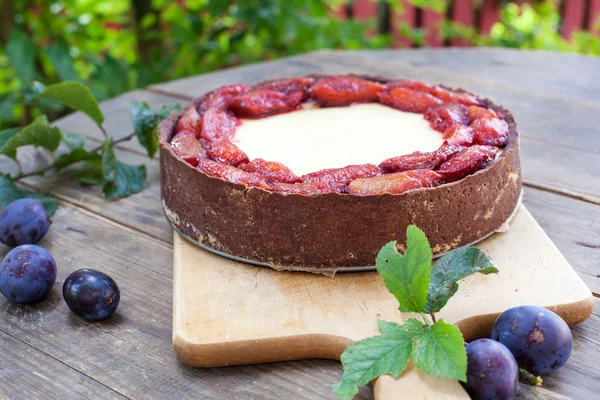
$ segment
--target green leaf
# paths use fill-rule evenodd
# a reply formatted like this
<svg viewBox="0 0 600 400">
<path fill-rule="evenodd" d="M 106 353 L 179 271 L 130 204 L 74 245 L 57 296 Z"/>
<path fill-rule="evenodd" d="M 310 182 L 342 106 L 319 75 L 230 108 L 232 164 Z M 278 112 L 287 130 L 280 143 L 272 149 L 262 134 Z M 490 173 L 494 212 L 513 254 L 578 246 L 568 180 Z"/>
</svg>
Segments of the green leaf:
<svg viewBox="0 0 600 400">
<path fill-rule="evenodd" d="M 57 200 L 52 197 L 48 194 L 19 189 L 9 177 L 3 176 L 5 177 L 0 178 L 0 204 L 3 208 L 14 201 L 23 198 L 33 198 L 39 200 L 43 205 L 49 216 L 53 215 L 57 207 Z"/>
<path fill-rule="evenodd" d="M 78 181 L 84 184 L 91 185 L 99 185 L 105 183 L 102 170 L 102 160 L 93 160 L 91 161 L 84 161 L 81 166 L 79 170 L 76 172 L 75 177 Z"/>
<path fill-rule="evenodd" d="M 104 180 L 110 182 L 114 181 L 117 171 L 117 161 L 113 146 L 113 137 L 104 142 L 102 150 L 102 172 Z"/>
<path fill-rule="evenodd" d="M 168 117 L 169 114 L 173 111 L 177 110 L 181 110 L 181 105 L 179 104 L 174 104 L 170 105 L 165 105 L 160 108 L 157 113 L 158 117 L 158 125 L 163 120 Z"/>
<path fill-rule="evenodd" d="M 12 29 L 8 42 L 5 49 L 6 54 L 22 86 L 26 86 L 34 80 L 36 76 L 35 61 L 37 52 L 37 48 L 34 42 L 27 34 L 22 31 L 17 29 Z"/>
<path fill-rule="evenodd" d="M 114 96 L 124 92 L 130 88 L 129 75 L 126 66 L 121 62 L 109 55 L 107 55 L 102 62 L 97 64 L 94 72 L 92 76 L 92 82 L 96 84 L 98 89 L 102 90 L 109 96 Z"/>
<path fill-rule="evenodd" d="M 33 81 L 30 85 L 22 87 L 20 91 L 27 104 L 35 105 L 40 107 L 43 112 L 51 112 L 58 113 L 64 110 L 64 105 L 51 99 L 36 98 L 37 96 L 45 90 L 46 86 L 38 81 Z"/>
<path fill-rule="evenodd" d="M 17 128 L 11 128 L 1 131 L 0 132 L 0 149 L 2 149 L 8 140 L 9 140 L 17 134 L 21 129 L 20 127 L 15 127 Z"/>
<path fill-rule="evenodd" d="M 61 155 L 54 164 L 56 170 L 59 171 L 73 164 L 83 161 L 88 161 L 101 160 L 102 158 L 101 156 L 95 153 L 91 153 L 82 148 L 76 148 L 69 153 Z"/>
<path fill-rule="evenodd" d="M 34 81 L 29 84 L 29 85 L 21 87 L 20 91 L 23 96 L 27 101 L 31 101 L 33 100 L 41 93 L 45 90 L 46 86 L 42 83 L 38 81 Z"/>
<path fill-rule="evenodd" d="M 141 103 L 133 102 L 130 105 L 131 117 L 133 122 L 134 130 L 139 142 L 147 151 L 150 158 L 152 158 L 158 149 L 158 139 L 155 134 L 157 126 L 158 116 L 150 107 L 148 103 L 144 102 Z"/>
<path fill-rule="evenodd" d="M 45 51 L 46 54 L 50 60 L 55 71 L 63 81 L 79 81 L 80 78 L 75 69 L 73 59 L 69 52 L 69 48 L 65 43 L 57 42 L 49 46 Z"/>
<path fill-rule="evenodd" d="M 10 93 L 0 94 L 0 121 L 5 123 L 9 122 L 15 118 L 14 112 L 14 108 L 16 104 L 16 92 L 8 92 Z"/>
<path fill-rule="evenodd" d="M 75 150 L 75 149 L 83 147 L 85 143 L 85 137 L 77 133 L 69 132 L 65 132 L 67 133 L 63 133 L 62 141 L 68 146 L 70 150 Z"/>
<path fill-rule="evenodd" d="M 425 234 L 415 226 L 411 225 L 407 229 L 407 249 L 404 255 L 400 254 L 396 249 L 396 241 L 386 244 L 380 251 L 376 260 L 377 269 L 382 277 L 387 288 L 398 300 L 400 304 L 400 312 L 422 312 L 427 300 L 427 290 L 429 283 L 432 258 L 432 252 Z"/>
<path fill-rule="evenodd" d="M 498 270 L 492 265 L 488 256 L 482 251 L 475 247 L 467 247 L 453 251 L 439 259 L 433 267 L 431 271 L 431 279 L 429 285 L 427 303 L 424 310 L 425 313 L 435 313 L 441 310 L 458 289 L 458 281 L 466 277 L 475 273 L 489 274 L 494 273 L 498 273 Z"/>
<path fill-rule="evenodd" d="M 48 117 L 44 114 L 37 116 L 33 121 L 33 123 L 37 123 L 45 125 L 49 125 L 49 121 Z"/>
<path fill-rule="evenodd" d="M 0 178 L 0 205 L 4 208 L 9 204 L 16 200 L 22 198 L 20 190 L 9 177 L 4 176 Z"/>
<path fill-rule="evenodd" d="M 455 379 L 466 382 L 467 360 L 467 355 L 462 334 L 458 328 L 454 325 L 445 323 L 442 319 L 424 331 L 415 341 L 412 353 L 415 364 L 419 369 L 428 374 L 444 378 Z"/>
<path fill-rule="evenodd" d="M 60 144 L 62 136 L 59 128 L 49 126 L 46 121 L 39 120 L 25 127 L 7 141 L 1 149 L 1 153 L 6 155 L 12 158 L 16 158 L 16 149 L 23 146 L 30 145 L 42 147 L 53 153 Z"/>
<path fill-rule="evenodd" d="M 406 332 L 403 327 L 404 326 L 394 322 L 390 322 L 382 320 L 377 321 L 379 329 L 382 334 L 393 334 L 397 333 L 401 331 Z"/>
<path fill-rule="evenodd" d="M 158 138 L 156 133 L 158 126 L 162 120 L 168 116 L 173 110 L 180 109 L 180 105 L 169 105 L 161 107 L 158 111 L 152 110 L 149 104 L 145 102 L 130 102 L 130 109 L 134 127 L 134 131 L 139 142 L 147 151 L 150 158 L 152 159 L 158 149 Z"/>
<path fill-rule="evenodd" d="M 112 182 L 106 182 L 103 187 L 104 194 L 109 198 L 124 198 L 129 196 L 132 194 L 140 192 L 143 188 L 147 175 L 146 169 L 145 165 L 133 166 L 118 162 L 117 162 L 115 178 Z"/>
<path fill-rule="evenodd" d="M 37 96 L 41 99 L 51 99 L 82 112 L 87 115 L 99 125 L 104 121 L 104 117 L 95 98 L 89 88 L 80 83 L 70 81 L 51 85 L 47 87 L 42 93 Z"/>
<path fill-rule="evenodd" d="M 422 334 L 425 329 L 425 326 L 423 322 L 418 320 L 414 318 L 409 318 L 402 327 L 409 336 L 414 339 L 420 335 Z"/>
<path fill-rule="evenodd" d="M 404 371 L 410 359 L 413 342 L 399 325 L 379 320 L 379 326 L 384 334 L 362 340 L 347 348 L 340 358 L 344 367 L 344 374 L 340 383 L 333 386 L 334 393 L 341 399 L 352 399 L 360 387 L 364 386 L 374 379 L 382 375 L 388 374 L 396 378 Z"/>
</svg>

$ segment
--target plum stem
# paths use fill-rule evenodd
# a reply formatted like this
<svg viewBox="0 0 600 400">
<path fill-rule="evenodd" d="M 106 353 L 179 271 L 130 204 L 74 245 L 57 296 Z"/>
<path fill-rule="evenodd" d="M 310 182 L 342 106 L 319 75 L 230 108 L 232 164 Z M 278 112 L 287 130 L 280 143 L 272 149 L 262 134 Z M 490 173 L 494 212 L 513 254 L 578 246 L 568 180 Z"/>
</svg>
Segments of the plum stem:
<svg viewBox="0 0 600 400">
<path fill-rule="evenodd" d="M 432 325 L 425 314 L 423 313 L 419 313 L 425 323 L 428 327 Z"/>
<path fill-rule="evenodd" d="M 541 377 L 532 374 L 526 370 L 520 367 L 519 372 L 519 381 L 522 383 L 533 386 L 542 386 L 543 381 Z"/>
<path fill-rule="evenodd" d="M 105 129 L 101 124 L 97 124 L 103 135 L 106 141 L 108 139 L 108 135 L 106 130 Z"/>
</svg>

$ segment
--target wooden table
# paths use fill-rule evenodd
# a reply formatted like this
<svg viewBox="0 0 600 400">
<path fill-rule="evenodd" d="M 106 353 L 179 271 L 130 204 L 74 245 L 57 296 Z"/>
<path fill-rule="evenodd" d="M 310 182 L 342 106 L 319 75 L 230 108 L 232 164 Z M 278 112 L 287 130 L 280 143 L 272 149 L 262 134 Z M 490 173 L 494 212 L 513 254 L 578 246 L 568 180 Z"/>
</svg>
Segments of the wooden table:
<svg viewBox="0 0 600 400">
<path fill-rule="evenodd" d="M 118 154 L 125 162 L 149 165 L 149 180 L 143 192 L 119 202 L 105 200 L 97 189 L 83 187 L 63 177 L 50 182 L 37 178 L 27 179 L 26 185 L 50 192 L 61 200 L 50 234 L 41 244 L 56 257 L 59 268 L 57 283 L 48 300 L 35 305 L 19 306 L 0 298 L 0 398 L 132 398 L 143 399 L 210 398 L 333 398 L 330 386 L 342 377 L 339 363 L 325 359 L 205 370 L 189 368 L 177 361 L 171 342 L 172 290 L 172 232 L 163 215 L 160 202 L 158 160 L 148 160 L 137 143 L 126 142 L 118 146 Z M 132 131 L 128 107 L 130 101 L 148 101 L 153 107 L 180 102 L 222 85 L 236 82 L 251 83 L 266 79 L 312 73 L 366 73 L 412 78 L 464 88 L 489 97 L 511 109 L 520 123 L 526 206 L 595 294 L 600 297 L 600 180 L 600 59 L 566 54 L 483 49 L 424 50 L 343 52 L 325 51 L 193 77 L 127 93 L 102 104 L 109 134 L 119 139 Z M 521 387 L 520 398 L 558 398 L 591 399 L 600 393 L 600 313 L 598 308 L 589 320 L 573 329 L 575 343 L 572 357 L 563 369 L 545 379 L 544 388 Z M 111 275 L 119 284 L 123 296 L 117 315 L 102 323 L 87 322 L 70 314 L 61 297 L 62 282 L 70 272 L 83 267 L 94 267 Z M 102 135 L 90 120 L 78 112 L 56 122 L 64 130 L 86 134 L 90 147 L 98 145 Z M 40 162 L 40 154 L 28 153 L 30 159 L 23 163 L 30 169 Z M 371 388 L 362 389 L 359 398 L 372 398 Z"/>
</svg>

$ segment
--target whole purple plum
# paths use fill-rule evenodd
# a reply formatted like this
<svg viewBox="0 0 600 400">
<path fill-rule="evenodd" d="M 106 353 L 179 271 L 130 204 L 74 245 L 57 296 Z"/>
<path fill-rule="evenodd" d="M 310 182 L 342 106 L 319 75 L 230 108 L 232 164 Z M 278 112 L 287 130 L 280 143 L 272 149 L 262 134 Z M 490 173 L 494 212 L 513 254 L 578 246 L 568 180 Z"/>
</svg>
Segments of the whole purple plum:
<svg viewBox="0 0 600 400">
<path fill-rule="evenodd" d="M 520 367 L 537 376 L 547 374 L 561 368 L 567 361 L 571 354 L 573 341 L 571 332 L 565 321 L 559 316 L 553 312 L 544 308 L 535 306 L 521 306 L 507 310 L 498 317 L 492 329 L 491 338 L 503 344 L 511 351 Z"/>
<path fill-rule="evenodd" d="M 71 311 L 84 318 L 97 321 L 105 319 L 111 316 L 117 309 L 120 299 L 120 291 L 115 281 L 109 276 L 99 271 L 91 269 L 81 269 L 70 274 L 65 281 L 63 287 L 63 297 Z"/>
<path fill-rule="evenodd" d="M 38 200 L 27 198 L 23 198 L 15 201 L 9 204 L 0 214 L 0 242 L 8 246 L 14 247 L 25 244 L 34 244 L 40 241 L 48 232 L 50 225 L 50 220 L 42 204 Z"/>
<path fill-rule="evenodd" d="M 510 350 L 500 343 L 489 339 L 480 339 L 467 344 L 466 348 L 468 361 L 467 372 L 467 382 L 463 385 L 473 400 L 485 400 L 489 399 L 500 400 L 510 400 L 515 398 L 518 389 L 519 371 L 517 363 Z"/>
<path fill-rule="evenodd" d="M 40 301 L 46 296 L 53 286 L 55 282 L 57 274 L 57 268 L 55 260 L 47 250 L 35 245 L 22 245 L 10 251 L 6 256 L 0 266 L 0 292 L 9 300 L 19 303 L 32 303 Z"/>
</svg>

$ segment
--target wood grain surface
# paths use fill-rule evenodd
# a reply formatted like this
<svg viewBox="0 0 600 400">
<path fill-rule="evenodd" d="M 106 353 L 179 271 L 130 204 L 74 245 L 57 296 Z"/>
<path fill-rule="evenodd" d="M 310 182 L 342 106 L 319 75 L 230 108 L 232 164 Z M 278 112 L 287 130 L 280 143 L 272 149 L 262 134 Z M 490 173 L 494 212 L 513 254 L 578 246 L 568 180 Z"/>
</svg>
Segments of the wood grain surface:
<svg viewBox="0 0 600 400">
<path fill-rule="evenodd" d="M 0 298 L 0 398 L 20 399 L 91 398 L 179 399 L 184 398 L 235 399 L 310 399 L 333 398 L 330 387 L 342 377 L 339 361 L 313 360 L 196 370 L 179 362 L 172 347 L 172 233 L 163 216 L 159 197 L 158 160 L 149 160 L 135 143 L 119 144 L 119 156 L 132 163 L 148 165 L 149 180 L 143 192 L 123 201 L 105 201 L 99 190 L 70 183 L 66 175 L 49 182 L 38 177 L 26 180 L 28 186 L 51 191 L 61 202 L 50 233 L 43 243 L 59 262 L 59 277 L 48 301 L 34 306 L 16 306 Z M 445 82 L 483 93 L 510 107 L 521 125 L 525 187 L 524 204 L 597 298 L 600 294 L 600 183 L 598 179 L 599 151 L 597 130 L 600 105 L 598 74 L 600 59 L 567 54 L 484 49 L 447 49 L 348 53 L 325 51 L 203 75 L 125 94 L 103 103 L 109 135 L 119 138 L 130 135 L 129 101 L 147 100 L 154 106 L 183 102 L 210 89 L 232 82 L 252 83 L 269 78 L 317 72 L 368 72 L 417 77 L 433 82 Z M 566 367 L 545 378 L 544 388 L 521 387 L 519 399 L 593 399 L 600 391 L 600 307 L 600 300 L 596 299 L 593 317 L 572 329 L 575 341 L 573 353 Z M 83 267 L 97 267 L 115 278 L 122 289 L 122 302 L 115 317 L 103 323 L 86 322 L 69 313 L 59 294 L 63 281 L 70 272 Z M 93 146 L 98 144 L 99 133 L 84 115 L 76 112 L 57 122 L 60 127 L 86 135 Z M 46 160 L 43 154 L 30 150 L 20 152 L 27 167 Z M 360 391 L 358 399 L 373 398 L 372 386 Z M 10 161 L 1 159 L 2 171 L 11 168 Z"/>
</svg>

